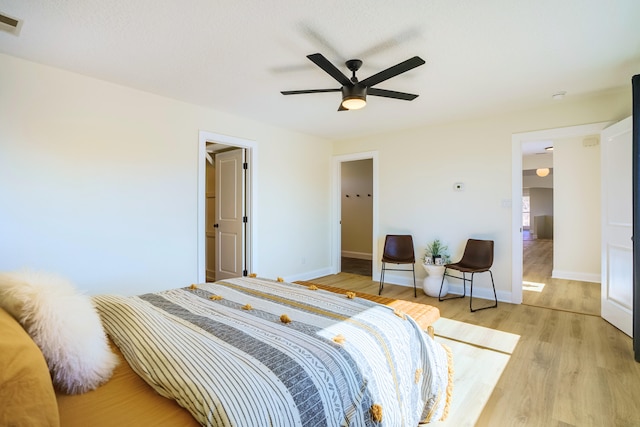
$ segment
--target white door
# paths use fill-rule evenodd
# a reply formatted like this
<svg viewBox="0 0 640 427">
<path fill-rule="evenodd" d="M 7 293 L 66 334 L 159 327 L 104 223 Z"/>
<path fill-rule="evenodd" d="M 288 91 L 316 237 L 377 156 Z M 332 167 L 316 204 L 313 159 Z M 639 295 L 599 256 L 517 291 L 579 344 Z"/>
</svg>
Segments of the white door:
<svg viewBox="0 0 640 427">
<path fill-rule="evenodd" d="M 633 284 L 632 201 L 632 120 L 630 117 L 605 129 L 601 133 L 602 214 L 602 247 L 601 314 L 603 318 L 628 335 L 632 337 L 633 299 Z"/>
<path fill-rule="evenodd" d="M 216 180 L 216 221 L 214 226 L 216 231 L 216 280 L 221 280 L 229 278 L 242 276 L 244 261 L 244 247 L 245 241 L 244 224 L 245 175 L 243 165 L 245 161 L 245 149 L 238 149 L 217 154 L 215 158 Z"/>
</svg>

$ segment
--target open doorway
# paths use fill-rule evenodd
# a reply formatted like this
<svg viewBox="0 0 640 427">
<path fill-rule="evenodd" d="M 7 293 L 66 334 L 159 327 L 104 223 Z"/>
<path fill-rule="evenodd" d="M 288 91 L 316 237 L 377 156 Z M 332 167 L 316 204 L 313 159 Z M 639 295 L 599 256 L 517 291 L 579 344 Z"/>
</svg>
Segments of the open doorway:
<svg viewBox="0 0 640 427">
<path fill-rule="evenodd" d="M 332 222 L 334 226 L 332 232 L 334 237 L 332 248 L 332 266 L 331 270 L 333 274 L 341 272 L 343 249 L 349 257 L 369 258 L 371 262 L 371 271 L 370 276 L 375 281 L 379 276 L 378 254 L 379 250 L 378 233 L 378 207 L 377 203 L 378 197 L 378 152 L 364 152 L 338 156 L 333 157 L 333 205 Z M 343 219 L 343 203 L 342 203 L 348 194 L 349 200 L 364 205 L 370 205 L 367 209 L 371 219 L 370 226 L 366 225 L 366 233 L 369 237 L 370 245 L 363 246 L 343 247 Z M 343 164 L 345 169 L 357 177 L 350 186 L 346 186 L 343 190 Z M 369 168 L 370 172 L 365 175 L 358 172 L 358 166 Z M 362 163 L 352 163 L 359 161 L 366 161 Z M 344 208 L 349 209 L 349 203 Z M 363 231 L 358 231 L 361 236 Z M 350 228 L 347 223 L 346 228 Z"/>
<path fill-rule="evenodd" d="M 373 159 L 368 159 L 341 162 L 341 272 L 371 277 L 372 273 L 373 217 Z"/>
<path fill-rule="evenodd" d="M 522 218 L 523 230 L 522 234 L 523 246 L 523 304 L 541 306 L 540 296 L 549 294 L 549 288 L 543 288 L 551 281 L 553 270 L 554 196 L 553 180 L 554 176 L 553 159 L 554 140 L 539 140 L 522 142 L 522 205 L 523 209 Z"/>
<path fill-rule="evenodd" d="M 253 208 L 256 149 L 254 142 L 237 138 L 201 131 L 199 141 L 198 206 L 198 269 L 197 274 L 199 282 L 219 280 L 225 278 L 246 275 L 252 271 L 252 231 L 255 213 Z"/>
<path fill-rule="evenodd" d="M 597 136 L 607 123 L 586 125 L 517 134 L 513 135 L 513 201 L 513 215 L 514 231 L 512 243 L 513 251 L 513 279 L 512 302 L 595 315 L 600 314 L 600 247 L 599 226 L 600 218 L 599 149 Z M 525 228 L 524 199 L 527 195 L 536 199 L 536 211 L 531 205 L 529 215 L 529 229 Z M 536 161 L 535 155 L 548 157 L 549 163 L 543 164 L 542 157 Z M 538 148 L 532 153 L 527 146 L 538 143 Z M 538 170 L 550 182 L 544 185 L 542 177 L 537 174 Z M 546 147 L 553 147 L 553 154 L 546 152 Z M 533 155 L 534 159 L 527 160 L 527 155 Z M 541 151 L 546 154 L 534 154 Z"/>
</svg>

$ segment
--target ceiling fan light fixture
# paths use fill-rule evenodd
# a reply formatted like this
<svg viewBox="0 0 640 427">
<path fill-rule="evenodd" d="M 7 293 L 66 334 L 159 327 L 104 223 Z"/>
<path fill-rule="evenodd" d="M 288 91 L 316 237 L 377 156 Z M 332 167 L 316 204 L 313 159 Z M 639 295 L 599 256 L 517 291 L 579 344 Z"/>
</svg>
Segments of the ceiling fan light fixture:
<svg viewBox="0 0 640 427">
<path fill-rule="evenodd" d="M 366 106 L 366 100 L 363 98 L 355 97 L 351 97 L 349 98 L 343 99 L 342 106 L 347 109 L 350 110 L 355 110 L 360 109 Z"/>
<path fill-rule="evenodd" d="M 358 85 L 352 86 L 343 86 L 342 91 L 343 95 L 342 102 L 342 107 L 349 110 L 355 110 L 360 109 L 366 106 L 366 88 Z"/>
</svg>

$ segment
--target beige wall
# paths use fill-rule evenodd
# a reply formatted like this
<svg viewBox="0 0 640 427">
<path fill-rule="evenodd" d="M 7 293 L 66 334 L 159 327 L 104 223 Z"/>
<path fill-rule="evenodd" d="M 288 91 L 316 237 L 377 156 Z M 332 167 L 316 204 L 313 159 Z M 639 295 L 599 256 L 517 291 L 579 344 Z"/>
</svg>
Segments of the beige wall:
<svg viewBox="0 0 640 427">
<path fill-rule="evenodd" d="M 512 276 L 511 220 L 512 134 L 516 133 L 622 119 L 630 114 L 631 95 L 630 87 L 622 90 L 550 105 L 545 107 L 478 119 L 335 142 L 333 148 L 334 155 L 377 151 L 379 158 L 379 221 L 376 238 L 380 254 L 385 233 L 409 233 L 413 235 L 418 257 L 422 255 L 427 242 L 438 238 L 448 245 L 453 259 L 461 256 L 466 240 L 471 237 L 495 239 L 495 260 L 493 270 L 500 299 L 511 300 Z M 464 182 L 465 190 L 461 192 L 453 191 L 454 182 Z M 480 276 L 478 284 L 488 289 L 488 277 Z M 397 282 L 409 283 L 405 277 L 397 277 Z M 379 261 L 374 266 L 374 275 L 379 273 Z"/>
<path fill-rule="evenodd" d="M 371 259 L 372 251 L 373 205 L 373 163 L 371 159 L 341 162 L 341 245 L 342 255 L 355 258 Z"/>
<path fill-rule="evenodd" d="M 531 216 L 544 215 L 554 215 L 553 194 L 554 194 L 553 189 L 547 188 L 529 188 Z"/>
<path fill-rule="evenodd" d="M 554 164 L 558 167 L 554 169 L 554 258 L 553 277 L 599 282 L 601 269 L 601 220 L 600 145 L 583 147 L 583 138 L 558 140 L 554 145 Z"/>
<path fill-rule="evenodd" d="M 197 276 L 198 134 L 200 130 L 256 141 L 255 165 L 254 272 L 266 277 L 309 278 L 327 273 L 331 266 L 331 156 L 377 151 L 379 191 L 375 250 L 380 254 L 385 233 L 412 233 L 417 255 L 421 258 L 426 242 L 438 238 L 448 245 L 454 259 L 461 254 L 467 237 L 491 238 L 497 242 L 494 270 L 500 298 L 508 300 L 511 287 L 511 136 L 515 133 L 621 119 L 630 115 L 630 88 L 592 97 L 578 97 L 532 110 L 329 143 L 319 139 L 234 116 L 0 54 L 0 195 L 0 271 L 28 267 L 65 274 L 91 293 L 117 291 L 130 294 L 173 287 L 194 281 Z M 452 191 L 454 182 L 464 182 L 465 192 Z M 379 273 L 379 263 L 374 262 L 374 275 Z M 488 286 L 483 277 L 477 284 Z"/>
<path fill-rule="evenodd" d="M 0 54 L 0 271 L 27 267 L 62 274 L 90 293 L 117 292 L 131 294 L 183 286 L 197 280 L 199 131 L 204 130 L 256 142 L 254 169 L 256 180 L 253 226 L 254 238 L 254 271 L 264 277 L 307 278 L 326 273 L 330 260 L 330 190 L 331 144 L 326 141 L 212 110 Z"/>
<path fill-rule="evenodd" d="M 553 198 L 553 189 L 549 188 L 529 188 L 530 204 L 530 218 L 532 235 L 537 238 L 544 238 L 546 239 L 553 238 L 553 217 L 554 213 Z"/>
</svg>

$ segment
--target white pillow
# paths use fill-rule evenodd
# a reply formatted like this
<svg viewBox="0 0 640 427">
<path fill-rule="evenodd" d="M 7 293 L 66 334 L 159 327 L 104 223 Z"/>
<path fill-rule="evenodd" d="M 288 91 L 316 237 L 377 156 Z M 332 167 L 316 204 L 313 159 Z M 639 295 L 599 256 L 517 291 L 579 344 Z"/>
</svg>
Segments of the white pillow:
<svg viewBox="0 0 640 427">
<path fill-rule="evenodd" d="M 55 386 L 61 391 L 71 394 L 82 393 L 96 388 L 110 378 L 118 360 L 109 347 L 99 316 L 88 296 L 80 294 L 69 281 L 55 275 L 24 270 L 19 272 L 0 273 L 0 304 L 19 321 L 41 350 L 47 362 Z"/>
</svg>

